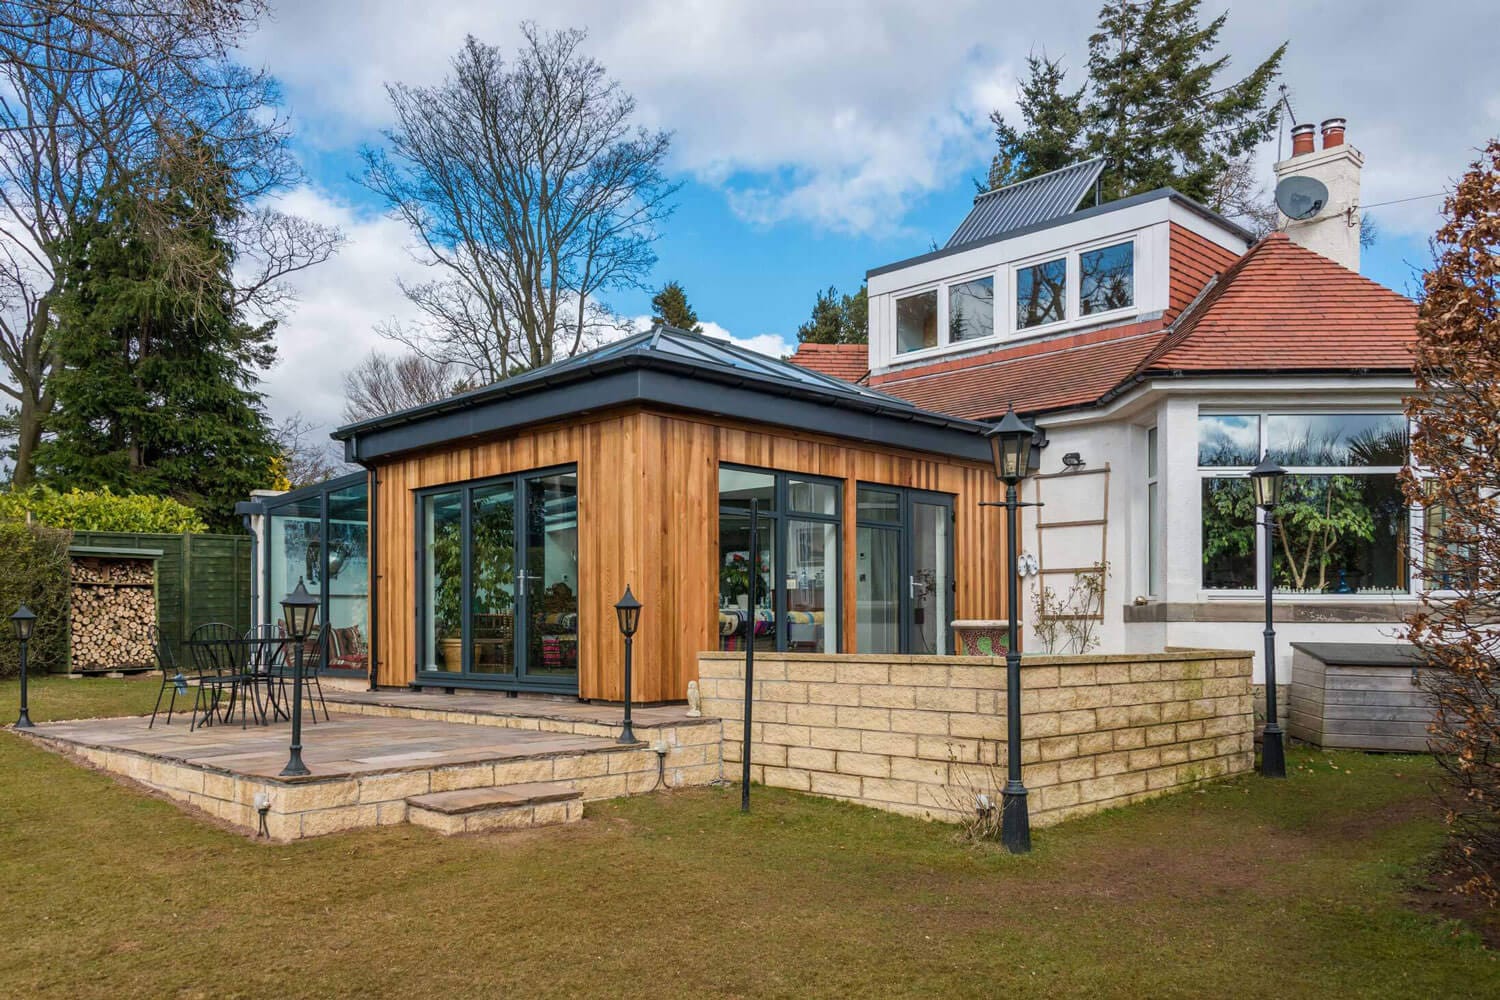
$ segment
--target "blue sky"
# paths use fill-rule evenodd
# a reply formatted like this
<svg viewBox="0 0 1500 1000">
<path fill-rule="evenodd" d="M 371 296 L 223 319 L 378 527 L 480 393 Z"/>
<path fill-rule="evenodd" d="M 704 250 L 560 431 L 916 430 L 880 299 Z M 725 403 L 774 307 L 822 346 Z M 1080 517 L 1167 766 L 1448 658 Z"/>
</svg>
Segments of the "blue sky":
<svg viewBox="0 0 1500 1000">
<path fill-rule="evenodd" d="M 669 169 L 682 186 L 676 214 L 662 229 L 651 286 L 677 279 L 711 329 L 768 352 L 789 350 L 819 288 L 857 289 L 865 270 L 941 244 L 965 212 L 992 148 L 987 113 L 996 107 L 1013 113 L 1017 73 L 1032 50 L 1061 58 L 1080 75 L 1099 0 L 1065 0 L 1004 8 L 979 0 L 758 0 L 637 0 L 629 5 L 577 0 L 452 1 L 420 7 L 392 0 L 326 0 L 316 5 L 281 3 L 241 56 L 281 78 L 310 183 L 285 197 L 286 208 L 344 228 L 350 243 L 335 260 L 297 278 L 300 303 L 281 323 L 281 361 L 265 381 L 274 417 L 299 412 L 322 426 L 338 423 L 341 373 L 370 348 L 391 348 L 374 330 L 380 323 L 412 315 L 396 287 L 396 277 L 422 278 L 405 249 L 409 237 L 352 180 L 362 142 L 376 141 L 388 115 L 383 82 L 436 83 L 467 32 L 512 50 L 520 20 L 590 29 L 587 47 L 637 99 L 640 122 L 676 132 Z M 1397 0 L 1244 0 L 1232 8 L 1221 46 L 1241 72 L 1285 39 L 1292 42 L 1283 68 L 1299 118 L 1315 121 L 1340 114 L 1349 119 L 1349 140 L 1365 153 L 1364 204 L 1440 192 L 1500 125 L 1500 91 L 1487 67 L 1500 16 L 1454 0 L 1430 0 L 1419 7 Z M 1429 199 L 1373 209 L 1381 238 L 1364 257 L 1364 273 L 1400 291 L 1412 289 L 1441 201 Z M 650 291 L 625 291 L 610 296 L 611 309 L 625 318 L 648 313 Z M 1274 143 L 1259 158 L 1267 188 Z M 1469 30 L 1446 30 L 1461 11 Z"/>
</svg>

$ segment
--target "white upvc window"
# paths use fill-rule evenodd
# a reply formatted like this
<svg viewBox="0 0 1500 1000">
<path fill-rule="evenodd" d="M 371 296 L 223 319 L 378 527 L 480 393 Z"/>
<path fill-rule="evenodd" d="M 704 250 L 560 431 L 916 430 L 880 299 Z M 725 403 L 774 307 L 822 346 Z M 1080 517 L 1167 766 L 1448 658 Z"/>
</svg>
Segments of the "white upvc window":
<svg viewBox="0 0 1500 1000">
<path fill-rule="evenodd" d="M 1152 426 L 1146 433 L 1147 511 L 1146 553 L 1147 576 L 1147 595 L 1159 598 L 1162 594 L 1162 563 L 1160 489 L 1160 459 L 1158 429 Z"/>
<path fill-rule="evenodd" d="M 1101 324 L 1127 318 L 1137 312 L 1142 234 L 1128 232 L 1074 247 L 1051 251 L 999 266 L 945 277 L 940 281 L 913 286 L 892 294 L 894 317 L 894 355 L 901 358 L 941 352 L 959 345 L 995 343 L 1059 331 L 1073 326 Z"/>
<path fill-rule="evenodd" d="M 1265 585 L 1265 534 L 1247 473 L 1267 455 L 1288 470 L 1274 544 L 1273 587 L 1280 594 L 1341 596 L 1406 594 L 1411 585 L 1409 512 L 1397 476 L 1408 457 L 1408 424 L 1399 410 L 1364 409 L 1339 411 L 1200 411 L 1197 437 L 1202 535 L 1202 590 L 1212 592 L 1263 592 Z"/>
</svg>

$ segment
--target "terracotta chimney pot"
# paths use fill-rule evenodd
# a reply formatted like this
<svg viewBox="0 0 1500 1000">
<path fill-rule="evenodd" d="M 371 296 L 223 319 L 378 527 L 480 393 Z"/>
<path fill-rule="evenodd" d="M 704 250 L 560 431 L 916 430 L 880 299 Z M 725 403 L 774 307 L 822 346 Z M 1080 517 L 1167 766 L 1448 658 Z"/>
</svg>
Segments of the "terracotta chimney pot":
<svg viewBox="0 0 1500 1000">
<path fill-rule="evenodd" d="M 1344 143 L 1345 135 L 1346 119 L 1339 117 L 1324 120 L 1320 125 L 1324 149 L 1334 148 Z"/>
<path fill-rule="evenodd" d="M 1310 123 L 1295 125 L 1292 129 L 1292 157 L 1313 152 L 1315 148 L 1315 140 L 1316 126 Z"/>
</svg>

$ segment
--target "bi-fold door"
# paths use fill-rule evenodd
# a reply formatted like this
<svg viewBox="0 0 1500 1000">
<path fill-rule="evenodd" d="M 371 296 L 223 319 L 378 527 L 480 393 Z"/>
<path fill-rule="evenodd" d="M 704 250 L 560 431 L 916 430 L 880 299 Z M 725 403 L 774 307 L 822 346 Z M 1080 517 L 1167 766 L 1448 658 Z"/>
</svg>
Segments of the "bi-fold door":
<svg viewBox="0 0 1500 1000">
<path fill-rule="evenodd" d="M 952 651 L 951 632 L 955 591 L 953 535 L 953 499 L 950 495 L 871 485 L 859 485 L 857 493 L 856 646 L 860 653 L 946 654 Z"/>
<path fill-rule="evenodd" d="M 419 682 L 573 693 L 577 691 L 579 638 L 577 475 L 570 467 L 423 491 L 417 495 Z"/>
</svg>

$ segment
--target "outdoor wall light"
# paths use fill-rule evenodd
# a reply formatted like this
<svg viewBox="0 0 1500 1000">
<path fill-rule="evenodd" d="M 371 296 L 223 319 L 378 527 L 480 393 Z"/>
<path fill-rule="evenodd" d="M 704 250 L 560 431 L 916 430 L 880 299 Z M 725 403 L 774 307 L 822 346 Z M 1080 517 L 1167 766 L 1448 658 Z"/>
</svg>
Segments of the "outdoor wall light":
<svg viewBox="0 0 1500 1000">
<path fill-rule="evenodd" d="M 19 715 L 16 724 L 16 728 L 32 728 L 33 724 L 29 717 L 28 696 L 28 644 L 33 632 L 36 616 L 24 603 L 10 617 L 14 635 L 19 643 L 20 701 Z"/>
<path fill-rule="evenodd" d="M 1253 484 L 1256 506 L 1264 509 L 1280 505 L 1286 474 L 1286 470 L 1267 456 L 1249 474 Z"/>
<path fill-rule="evenodd" d="M 1267 456 L 1249 474 L 1253 484 L 1256 505 L 1260 508 L 1266 532 L 1264 562 L 1264 651 L 1266 686 L 1267 722 L 1263 730 L 1262 751 L 1262 775 L 1266 777 L 1285 778 L 1283 734 L 1278 720 L 1276 683 L 1275 634 L 1273 620 L 1275 509 L 1281 501 L 1287 471 Z"/>
<path fill-rule="evenodd" d="M 281 776 L 305 776 L 311 773 L 302 760 L 301 728 L 304 646 L 306 638 L 313 632 L 320 601 L 306 590 L 303 579 L 299 578 L 296 588 L 281 601 L 284 627 L 292 641 L 295 652 L 294 661 L 291 747 L 288 762 L 281 772 Z"/>
<path fill-rule="evenodd" d="M 1006 654 L 1007 780 L 1001 794 L 1001 841 L 1009 853 L 1028 853 L 1031 848 L 1027 791 L 1022 780 L 1021 757 L 1021 690 L 1019 638 L 1019 508 L 1041 504 L 1019 502 L 1017 486 L 1030 471 L 1030 459 L 1035 428 L 1019 417 L 1011 406 L 1001 421 L 986 433 L 991 443 L 996 475 L 1006 486 L 1004 503 L 981 501 L 983 506 L 1004 506 L 1007 512 L 1008 568 L 1008 638 Z"/>
<path fill-rule="evenodd" d="M 1071 470 L 1082 468 L 1085 464 L 1084 460 L 1079 452 L 1070 452 L 1063 455 L 1062 462 L 1065 467 Z"/>
<path fill-rule="evenodd" d="M 632 729 L 632 653 L 633 637 L 638 628 L 642 604 L 633 596 L 628 583 L 625 592 L 615 606 L 620 630 L 624 638 L 624 711 L 622 732 L 618 739 L 619 743 L 633 743 L 637 741 Z"/>
<path fill-rule="evenodd" d="M 306 590 L 303 579 L 299 578 L 296 588 L 280 602 L 283 612 L 283 624 L 288 635 L 295 640 L 302 640 L 311 634 L 320 600 Z"/>
<path fill-rule="evenodd" d="M 1013 485 L 1025 477 L 1029 468 L 1031 448 L 1035 429 L 1019 417 L 1011 406 L 1001 421 L 986 433 L 991 445 L 996 477 L 1009 485 Z"/>
</svg>

